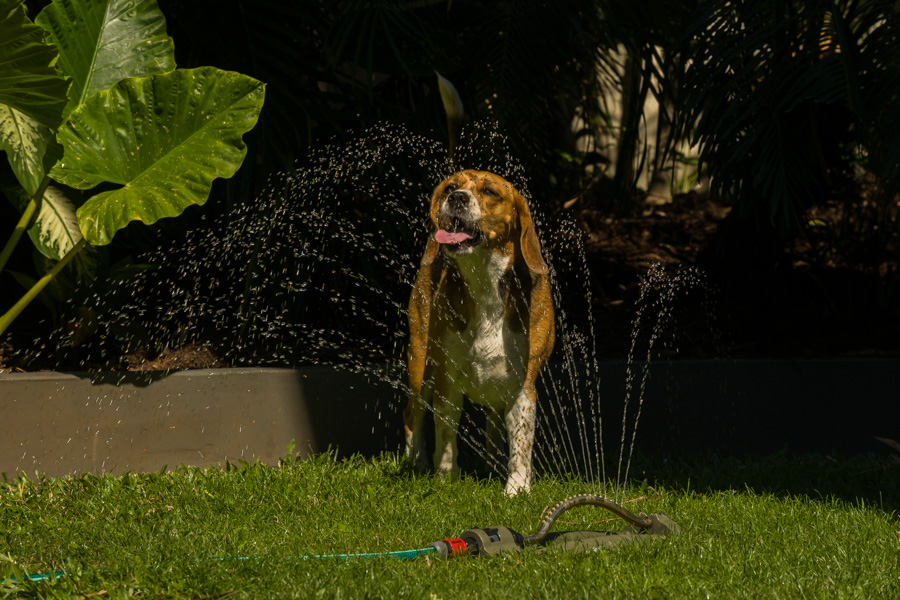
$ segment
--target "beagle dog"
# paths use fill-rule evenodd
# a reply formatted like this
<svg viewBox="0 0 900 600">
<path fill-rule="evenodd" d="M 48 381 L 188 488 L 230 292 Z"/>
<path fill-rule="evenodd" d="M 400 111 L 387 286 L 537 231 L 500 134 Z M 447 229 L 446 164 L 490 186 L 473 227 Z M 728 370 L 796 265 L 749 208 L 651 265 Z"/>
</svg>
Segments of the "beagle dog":
<svg viewBox="0 0 900 600">
<path fill-rule="evenodd" d="M 404 414 L 406 457 L 421 468 L 427 467 L 421 428 L 429 399 L 433 405 L 436 445 L 433 461 L 436 472 L 457 476 L 457 435 L 464 397 L 504 416 L 509 452 L 508 473 L 505 490 L 508 495 L 530 490 L 532 471 L 531 460 L 536 421 L 536 379 L 553 348 L 555 325 L 548 271 L 526 202 L 509 182 L 490 172 L 467 170 L 456 173 L 439 184 L 432 195 L 430 215 L 434 231 L 427 244 L 409 302 L 410 342 L 408 352 L 410 395 Z M 488 414 L 486 447 L 495 453 L 501 446 L 503 431 L 500 422 Z"/>
</svg>

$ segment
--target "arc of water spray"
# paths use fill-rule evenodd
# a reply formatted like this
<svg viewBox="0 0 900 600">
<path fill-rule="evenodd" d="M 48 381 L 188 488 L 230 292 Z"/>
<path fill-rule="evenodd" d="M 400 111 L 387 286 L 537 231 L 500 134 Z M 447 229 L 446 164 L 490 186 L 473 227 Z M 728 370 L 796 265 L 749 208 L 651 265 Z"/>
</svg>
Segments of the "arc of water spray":
<svg viewBox="0 0 900 600">
<path fill-rule="evenodd" d="M 645 356 L 641 369 L 641 376 L 637 394 L 637 406 L 634 425 L 632 431 L 630 448 L 623 478 L 622 473 L 622 465 L 624 457 L 627 428 L 628 410 L 630 402 L 634 393 L 634 384 L 635 376 L 633 369 L 638 342 L 637 338 L 641 328 L 644 305 L 653 283 L 662 273 L 661 265 L 654 263 L 641 283 L 640 288 L 640 295 L 635 316 L 632 325 L 632 340 L 627 359 L 626 376 L 626 387 L 623 411 L 620 447 L 617 470 L 617 489 L 621 489 L 621 485 L 627 482 L 635 442 L 638 423 L 640 419 L 646 387 L 649 376 L 649 367 L 653 349 L 662 328 L 661 324 L 663 313 L 654 324 L 649 338 Z M 668 308 L 664 303 L 662 312 L 668 315 Z"/>
<path fill-rule="evenodd" d="M 556 399 L 563 398 L 565 390 L 573 398 L 578 398 L 579 379 L 573 347 L 570 342 L 571 338 L 566 326 L 568 319 L 560 297 L 556 271 L 551 262 L 550 267 L 550 274 L 553 285 L 555 302 L 559 312 L 559 333 L 562 339 L 568 342 L 561 345 L 569 371 L 568 386 L 564 381 L 560 385 L 551 377 L 550 386 Z M 559 428 L 564 434 L 564 443 L 560 445 L 565 452 L 565 458 L 568 462 L 572 471 L 578 472 L 576 455 L 578 455 L 571 434 L 565 420 L 565 416 L 562 404 L 558 402 L 549 403 L 550 411 L 559 424 Z M 583 417 L 581 410 L 582 402 L 575 410 L 578 414 L 579 429 L 582 451 L 582 455 L 588 462 L 586 475 L 595 479 L 593 462 L 585 447 L 585 437 Z M 556 404 L 559 404 L 559 412 L 557 413 Z"/>
<path fill-rule="evenodd" d="M 627 361 L 625 402 L 623 413 L 619 460 L 617 471 L 617 483 L 627 483 L 636 440 L 637 429 L 641 414 L 650 373 L 650 365 L 655 344 L 667 345 L 664 335 L 674 321 L 673 306 L 680 294 L 684 294 L 694 288 L 699 288 L 704 293 L 703 304 L 713 338 L 717 338 L 715 323 L 715 311 L 709 307 L 710 299 L 702 272 L 694 268 L 687 268 L 671 277 L 660 263 L 653 263 L 641 282 L 640 293 L 635 317 L 632 327 L 632 342 Z M 637 347 L 643 312 L 649 305 L 651 292 L 657 292 L 659 311 L 651 329 L 642 363 L 640 367 L 640 380 L 635 391 L 635 374 L 633 368 L 635 363 Z M 628 406 L 635 395 L 637 405 L 634 415 L 634 424 L 631 431 L 627 462 L 622 476 L 622 463 L 625 452 L 628 412 Z"/>
</svg>

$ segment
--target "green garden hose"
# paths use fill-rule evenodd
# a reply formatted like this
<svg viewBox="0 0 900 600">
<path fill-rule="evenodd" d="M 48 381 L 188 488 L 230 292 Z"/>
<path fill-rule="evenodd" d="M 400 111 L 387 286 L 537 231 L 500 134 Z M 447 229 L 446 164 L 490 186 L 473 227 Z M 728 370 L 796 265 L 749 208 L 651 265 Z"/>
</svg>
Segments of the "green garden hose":
<svg viewBox="0 0 900 600">
<path fill-rule="evenodd" d="M 424 555 L 435 553 L 435 548 L 430 547 L 411 550 L 394 551 L 377 553 L 333 554 L 311 555 L 290 555 L 283 557 L 284 559 L 295 560 L 305 560 L 328 559 L 336 560 L 384 558 L 404 560 L 411 560 Z M 270 557 L 256 556 L 236 556 L 232 557 L 216 557 L 212 560 L 223 562 L 237 560 L 257 560 Z"/>
</svg>

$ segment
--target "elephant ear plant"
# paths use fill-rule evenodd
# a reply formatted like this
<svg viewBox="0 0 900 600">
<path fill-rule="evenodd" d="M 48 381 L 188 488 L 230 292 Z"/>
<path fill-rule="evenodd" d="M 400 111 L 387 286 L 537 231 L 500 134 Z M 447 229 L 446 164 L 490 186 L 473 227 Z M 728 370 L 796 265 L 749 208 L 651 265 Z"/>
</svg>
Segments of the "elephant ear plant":
<svg viewBox="0 0 900 600">
<path fill-rule="evenodd" d="M 0 335 L 53 278 L 88 245 L 108 245 L 117 231 L 136 219 L 151 224 L 164 217 L 179 216 L 189 205 L 206 203 L 213 179 L 231 177 L 239 168 L 247 151 L 241 136 L 255 126 L 264 101 L 264 84 L 247 76 L 210 67 L 175 69 L 173 41 L 166 34 L 165 19 L 155 0 L 54 0 L 31 22 L 21 0 L 0 0 L 0 145 L 23 192 L 8 196 L 26 195 L 21 218 L 0 255 L 0 272 L 26 229 L 39 252 L 56 263 L 0 320 Z M 56 182 L 81 190 L 105 183 L 118 187 L 94 195 L 76 209 L 51 183 Z"/>
</svg>

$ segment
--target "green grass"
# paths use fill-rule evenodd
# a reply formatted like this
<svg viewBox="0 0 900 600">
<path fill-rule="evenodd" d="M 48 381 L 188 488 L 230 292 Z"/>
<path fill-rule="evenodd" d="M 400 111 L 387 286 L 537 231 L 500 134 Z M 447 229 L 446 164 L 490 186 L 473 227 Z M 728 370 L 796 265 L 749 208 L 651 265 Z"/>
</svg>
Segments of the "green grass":
<svg viewBox="0 0 900 600">
<path fill-rule="evenodd" d="M 469 526 L 506 525 L 526 534 L 535 531 L 543 509 L 570 494 L 589 491 L 588 485 L 541 479 L 528 497 L 505 498 L 500 481 L 466 478 L 453 484 L 431 476 L 414 477 L 393 457 L 339 461 L 325 455 L 309 461 L 288 460 L 278 468 L 255 465 L 216 469 L 182 468 L 173 473 L 46 479 L 19 479 L 0 484 L 0 574 L 2 597 L 361 598 L 547 597 L 558 598 L 900 598 L 900 547 L 895 509 L 900 501 L 897 467 L 875 456 L 838 462 L 824 457 L 772 457 L 742 461 L 705 457 L 675 461 L 642 457 L 632 471 L 642 478 L 623 491 L 633 512 L 665 512 L 683 528 L 682 535 L 593 553 L 532 552 L 500 558 L 417 559 L 413 561 L 369 560 L 299 560 L 290 556 L 323 553 L 389 551 L 424 547 L 434 540 L 456 536 Z M 618 529 L 621 522 L 600 522 L 611 515 L 597 508 L 583 507 L 565 514 L 560 529 Z M 21 581 L 22 573 L 64 570 L 68 576 L 49 582 Z M 214 556 L 254 555 L 259 559 L 215 561 Z"/>
</svg>

